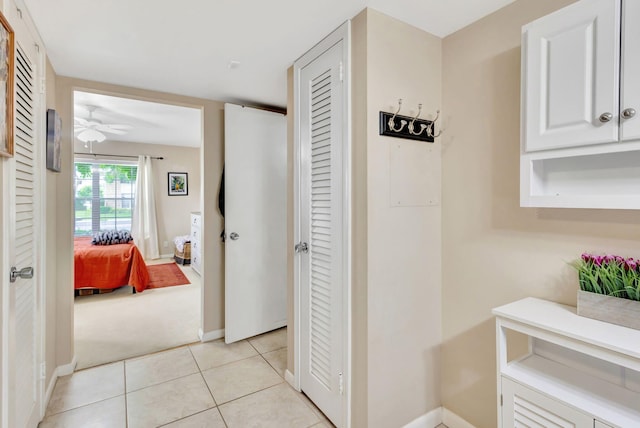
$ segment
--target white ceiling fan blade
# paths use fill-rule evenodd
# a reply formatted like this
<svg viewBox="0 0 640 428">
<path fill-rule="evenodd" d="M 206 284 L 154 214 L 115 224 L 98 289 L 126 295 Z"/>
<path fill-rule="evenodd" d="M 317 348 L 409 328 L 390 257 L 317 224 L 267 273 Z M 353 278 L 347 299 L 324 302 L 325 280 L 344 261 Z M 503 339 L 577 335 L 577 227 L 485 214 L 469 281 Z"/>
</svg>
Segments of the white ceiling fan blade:
<svg viewBox="0 0 640 428">
<path fill-rule="evenodd" d="M 85 142 L 93 141 L 96 142 L 103 142 L 106 138 L 106 136 L 100 132 L 99 132 L 94 129 L 86 129 L 78 134 L 77 137 L 80 141 Z"/>
<path fill-rule="evenodd" d="M 74 119 L 78 124 L 87 127 L 89 123 L 88 121 L 82 118 L 76 117 Z"/>
<path fill-rule="evenodd" d="M 125 124 L 108 124 L 103 126 L 107 126 L 113 129 L 125 130 L 129 130 L 133 128 L 133 126 Z"/>
<path fill-rule="evenodd" d="M 126 125 L 121 125 L 125 127 L 123 127 L 114 125 L 102 124 L 104 125 L 99 125 L 95 127 L 95 129 L 104 132 L 123 132 L 127 131 L 131 128 L 130 127 L 126 127 Z"/>
<path fill-rule="evenodd" d="M 109 134 L 119 135 L 123 135 L 127 134 L 127 132 L 122 130 L 113 129 L 107 128 L 97 128 L 100 132 L 111 133 Z"/>
</svg>

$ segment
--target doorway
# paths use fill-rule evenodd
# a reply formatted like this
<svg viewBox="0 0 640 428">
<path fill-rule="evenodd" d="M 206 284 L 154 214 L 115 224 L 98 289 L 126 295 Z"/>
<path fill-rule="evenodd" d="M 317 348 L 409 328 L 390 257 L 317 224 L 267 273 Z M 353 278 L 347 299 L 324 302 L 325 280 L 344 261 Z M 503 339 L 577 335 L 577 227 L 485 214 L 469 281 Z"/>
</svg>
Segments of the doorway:
<svg viewBox="0 0 640 428">
<path fill-rule="evenodd" d="M 146 256 L 145 265 L 173 264 L 174 238 L 190 236 L 191 213 L 201 212 L 202 173 L 202 107 L 171 104 L 157 100 L 139 99 L 123 93 L 116 94 L 77 88 L 74 92 L 74 240 L 89 237 L 99 230 L 131 230 L 138 155 L 151 155 L 153 193 L 155 200 L 156 213 L 158 258 Z M 111 292 L 84 292 L 74 299 L 74 333 L 75 351 L 79 369 L 151 353 L 199 341 L 202 300 L 201 277 L 188 264 L 177 265 L 190 283 L 170 287 L 149 289 L 134 294 L 129 286 L 118 288 Z M 170 188 L 171 173 L 183 178 L 185 187 L 172 192 Z"/>
</svg>

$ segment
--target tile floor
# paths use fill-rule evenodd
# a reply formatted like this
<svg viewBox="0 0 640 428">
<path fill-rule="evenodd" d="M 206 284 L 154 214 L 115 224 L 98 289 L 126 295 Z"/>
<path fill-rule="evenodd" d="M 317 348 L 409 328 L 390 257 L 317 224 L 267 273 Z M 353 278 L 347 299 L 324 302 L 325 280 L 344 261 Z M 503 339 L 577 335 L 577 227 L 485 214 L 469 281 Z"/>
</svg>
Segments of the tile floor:
<svg viewBox="0 0 640 428">
<path fill-rule="evenodd" d="M 39 428 L 65 427 L 152 428 L 161 426 L 171 428 L 241 428 L 256 427 L 327 428 L 332 426 L 323 415 L 304 395 L 297 392 L 284 381 L 284 372 L 286 365 L 286 328 L 230 345 L 220 341 L 196 344 L 79 371 L 69 376 L 59 378 L 55 387 L 44 420 L 40 423 Z"/>
</svg>

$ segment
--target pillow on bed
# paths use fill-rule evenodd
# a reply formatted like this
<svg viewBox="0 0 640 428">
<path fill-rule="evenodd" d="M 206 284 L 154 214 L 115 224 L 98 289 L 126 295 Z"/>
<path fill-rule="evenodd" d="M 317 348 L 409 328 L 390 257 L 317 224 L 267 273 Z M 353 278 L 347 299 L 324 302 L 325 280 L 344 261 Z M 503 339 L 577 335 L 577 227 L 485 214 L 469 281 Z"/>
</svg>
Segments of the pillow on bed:
<svg viewBox="0 0 640 428">
<path fill-rule="evenodd" d="M 94 245 L 106 245 L 123 244 L 131 242 L 133 239 L 129 231 L 124 230 L 120 231 L 110 230 L 105 231 L 100 231 L 94 234 L 91 243 Z"/>
</svg>

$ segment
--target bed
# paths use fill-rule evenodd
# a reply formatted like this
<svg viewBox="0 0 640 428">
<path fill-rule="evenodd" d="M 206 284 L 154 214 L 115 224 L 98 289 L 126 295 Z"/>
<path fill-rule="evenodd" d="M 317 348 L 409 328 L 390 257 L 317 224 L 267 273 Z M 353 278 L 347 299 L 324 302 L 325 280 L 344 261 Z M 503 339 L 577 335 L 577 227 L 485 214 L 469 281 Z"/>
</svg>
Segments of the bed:
<svg viewBox="0 0 640 428">
<path fill-rule="evenodd" d="M 102 289 L 112 289 L 127 285 L 133 286 L 135 292 L 141 292 L 146 289 L 149 283 L 149 274 L 144 259 L 138 249 L 133 243 L 109 245 L 91 245 L 91 237 L 75 237 L 74 242 L 74 286 L 76 290 L 85 288 Z"/>
</svg>

